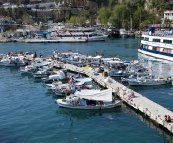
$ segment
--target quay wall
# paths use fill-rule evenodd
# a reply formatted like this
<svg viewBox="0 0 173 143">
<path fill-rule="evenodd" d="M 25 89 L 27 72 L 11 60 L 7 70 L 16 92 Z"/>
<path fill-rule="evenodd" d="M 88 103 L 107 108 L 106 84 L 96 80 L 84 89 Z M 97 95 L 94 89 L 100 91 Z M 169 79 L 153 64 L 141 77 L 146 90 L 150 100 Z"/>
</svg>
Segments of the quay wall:
<svg viewBox="0 0 173 143">
<path fill-rule="evenodd" d="M 172 134 L 173 132 L 173 122 L 169 122 L 165 121 L 165 115 L 169 115 L 172 119 L 173 117 L 173 112 L 166 108 L 165 108 L 158 104 L 152 101 L 138 93 L 134 91 L 133 92 L 135 93 L 135 97 L 130 99 L 127 98 L 127 93 L 132 90 L 121 84 L 110 77 L 109 77 L 106 79 L 101 73 L 97 75 L 94 75 L 94 70 L 90 68 L 86 69 L 82 68 L 83 67 L 78 67 L 74 65 L 69 64 L 65 64 L 61 62 L 56 61 L 52 61 L 52 65 L 56 67 L 63 68 L 67 69 L 71 71 L 76 72 L 87 75 L 87 76 L 91 78 L 101 85 L 106 88 L 111 88 L 113 93 L 115 93 L 125 102 L 129 105 L 137 110 L 141 111 L 143 113 L 147 116 L 152 120 L 158 124 L 169 130 Z"/>
</svg>

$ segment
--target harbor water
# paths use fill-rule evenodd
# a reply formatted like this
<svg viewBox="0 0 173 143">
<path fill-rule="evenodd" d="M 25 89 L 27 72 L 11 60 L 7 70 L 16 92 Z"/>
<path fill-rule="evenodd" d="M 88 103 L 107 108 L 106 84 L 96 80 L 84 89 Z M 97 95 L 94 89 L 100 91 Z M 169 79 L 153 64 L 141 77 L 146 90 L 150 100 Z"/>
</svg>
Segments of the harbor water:
<svg viewBox="0 0 173 143">
<path fill-rule="evenodd" d="M 131 142 L 132 143 L 168 143 L 173 142 L 173 136 L 170 132 L 154 123 L 144 115 L 123 103 L 122 107 L 106 110 L 90 111 L 92 110 L 76 110 L 61 108 L 55 103 L 56 96 L 47 90 L 41 79 L 35 79 L 31 76 L 25 75 L 20 75 L 19 68 L 9 68 L 0 66 L 0 117 L 0 143 L 58 143 L 121 143 L 119 142 L 127 143 Z M 16 52 L 25 51 L 37 52 L 38 57 L 40 53 L 45 57 L 50 56 L 54 50 L 58 49 L 58 52 L 64 52 L 70 50 L 73 52 L 78 52 L 89 55 L 96 56 L 96 53 L 104 54 L 105 57 L 117 57 L 124 60 L 135 60 L 139 58 L 140 62 L 151 69 L 151 74 L 158 76 L 158 77 L 173 76 L 173 63 L 156 59 L 139 54 L 137 50 L 140 44 L 140 39 L 123 39 L 108 39 L 104 42 L 74 43 L 31 43 L 33 44 L 25 43 L 0 43 L 0 53 L 7 53 L 11 51 Z M 134 90 L 153 101 L 173 111 L 173 85 L 164 85 L 162 86 L 136 87 L 128 87 Z"/>
</svg>

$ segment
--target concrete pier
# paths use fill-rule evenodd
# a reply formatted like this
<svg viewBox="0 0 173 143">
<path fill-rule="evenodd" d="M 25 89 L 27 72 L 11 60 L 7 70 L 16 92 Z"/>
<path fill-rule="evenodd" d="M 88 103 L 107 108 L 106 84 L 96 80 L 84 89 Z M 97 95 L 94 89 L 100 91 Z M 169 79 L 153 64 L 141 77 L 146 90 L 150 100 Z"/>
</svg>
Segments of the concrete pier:
<svg viewBox="0 0 173 143">
<path fill-rule="evenodd" d="M 161 125 L 167 129 L 172 133 L 173 133 L 173 121 L 171 122 L 169 122 L 165 121 L 165 115 L 169 115 L 173 120 L 173 112 L 152 101 L 138 93 L 134 91 L 133 92 L 135 93 L 135 97 L 130 99 L 128 99 L 126 95 L 128 91 L 132 90 L 130 89 L 116 81 L 110 77 L 107 78 L 103 77 L 101 73 L 97 75 L 94 75 L 94 69 L 88 68 L 89 69 L 85 69 L 82 67 L 78 67 L 74 65 L 69 64 L 65 64 L 57 61 L 52 61 L 52 65 L 56 67 L 63 68 L 65 68 L 71 71 L 77 72 L 83 74 L 84 74 L 91 78 L 104 87 L 109 88 L 111 88 L 113 92 L 117 94 L 121 99 L 132 107 L 140 111 L 146 115 L 151 119 L 160 125 Z"/>
</svg>

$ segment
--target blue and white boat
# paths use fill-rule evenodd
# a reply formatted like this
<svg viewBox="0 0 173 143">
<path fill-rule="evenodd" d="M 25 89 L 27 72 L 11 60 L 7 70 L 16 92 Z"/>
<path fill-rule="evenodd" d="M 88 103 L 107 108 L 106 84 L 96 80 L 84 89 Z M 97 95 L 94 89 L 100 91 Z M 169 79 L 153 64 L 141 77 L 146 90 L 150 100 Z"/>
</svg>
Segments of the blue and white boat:
<svg viewBox="0 0 173 143">
<path fill-rule="evenodd" d="M 111 89 L 108 89 L 104 90 L 86 90 L 76 91 L 74 94 L 74 95 L 67 96 L 65 99 L 60 99 L 54 100 L 58 103 L 59 107 L 61 107 L 73 109 L 82 109 L 89 110 L 89 109 L 93 110 L 108 109 L 116 107 L 121 106 L 122 103 L 121 100 L 113 100 L 112 95 L 112 91 Z"/>
<path fill-rule="evenodd" d="M 144 34 L 143 33 L 141 42 L 140 47 L 138 50 L 139 53 L 141 53 L 154 57 L 158 59 L 168 60 L 169 61 L 173 61 L 173 34 L 172 32 L 168 32 L 156 31 L 155 33 L 155 29 L 156 28 L 152 27 L 150 29 L 149 27 L 149 32 L 146 34 Z"/>
</svg>

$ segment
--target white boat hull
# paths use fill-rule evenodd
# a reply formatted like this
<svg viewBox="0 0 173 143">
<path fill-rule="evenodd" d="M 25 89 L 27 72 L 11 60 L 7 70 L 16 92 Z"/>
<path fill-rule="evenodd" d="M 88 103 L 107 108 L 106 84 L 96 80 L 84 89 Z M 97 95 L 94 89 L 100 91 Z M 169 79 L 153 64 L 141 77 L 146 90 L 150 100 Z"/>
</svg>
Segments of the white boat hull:
<svg viewBox="0 0 173 143">
<path fill-rule="evenodd" d="M 88 42 L 91 42 L 94 41 L 92 42 L 97 41 L 105 41 L 107 39 L 108 35 L 105 35 L 101 36 L 96 36 L 90 37 L 88 38 Z"/>
<path fill-rule="evenodd" d="M 92 106 L 94 105 L 83 106 L 70 104 L 66 104 L 66 102 L 61 101 L 64 99 L 59 99 L 55 101 L 58 103 L 59 107 L 70 108 L 71 109 L 75 109 L 90 110 L 91 109 L 92 110 L 107 109 L 115 108 L 116 107 L 121 106 L 121 101 L 119 101 L 119 100 L 114 102 L 114 103 L 106 105 L 100 105 Z"/>
<path fill-rule="evenodd" d="M 149 52 L 142 50 L 138 49 L 138 52 L 143 54 L 151 56 L 155 58 L 160 59 L 171 61 L 173 61 L 173 57 L 165 56 L 166 55 L 157 54 Z"/>
<path fill-rule="evenodd" d="M 34 77 L 37 78 L 47 77 L 49 75 L 47 74 L 33 74 Z"/>
<path fill-rule="evenodd" d="M 172 80 L 162 81 L 152 81 L 146 82 L 132 81 L 128 80 L 129 85 L 132 86 L 152 86 L 163 85 L 172 83 Z"/>
<path fill-rule="evenodd" d="M 5 66 L 8 67 L 16 67 L 25 66 L 27 64 L 23 63 L 19 64 L 10 63 L 6 63 Z"/>
</svg>

